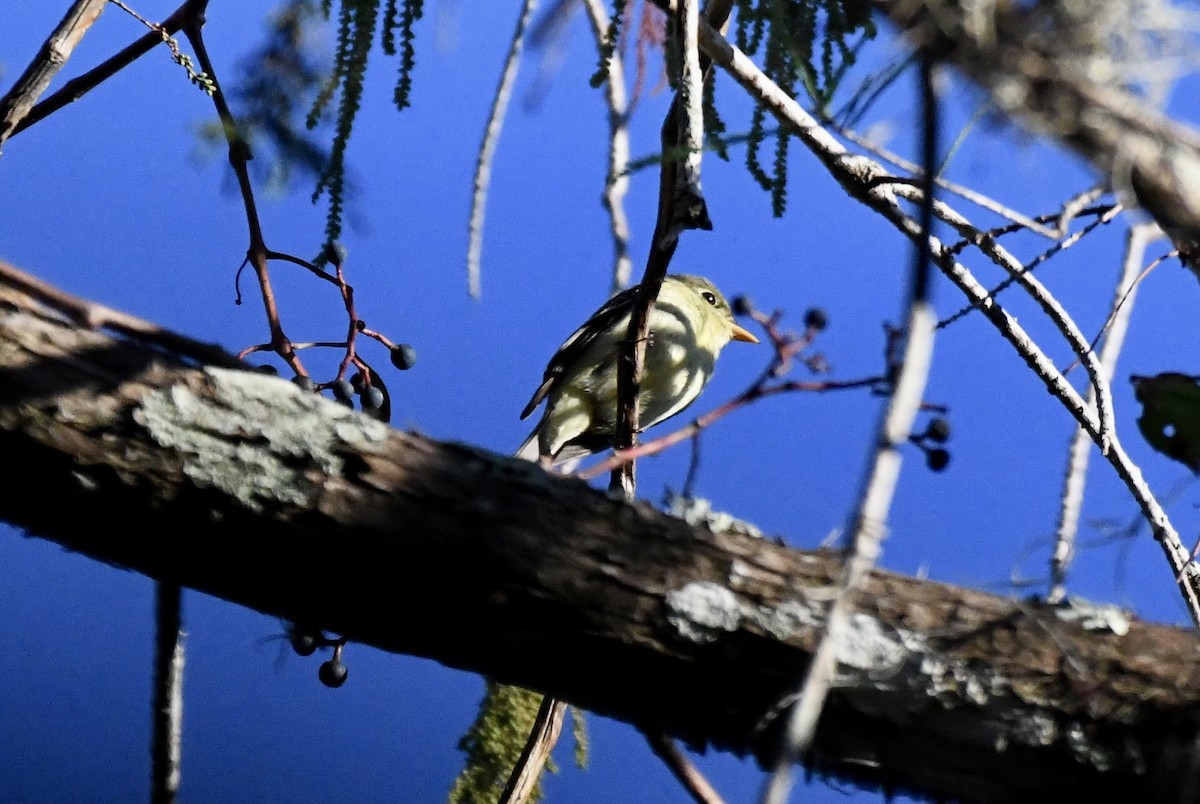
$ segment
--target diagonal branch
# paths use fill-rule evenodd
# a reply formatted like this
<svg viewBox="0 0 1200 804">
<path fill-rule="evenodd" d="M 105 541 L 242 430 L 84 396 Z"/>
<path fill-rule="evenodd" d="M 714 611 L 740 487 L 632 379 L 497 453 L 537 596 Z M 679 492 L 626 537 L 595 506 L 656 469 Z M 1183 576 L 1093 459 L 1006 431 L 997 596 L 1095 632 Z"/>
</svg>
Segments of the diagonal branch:
<svg viewBox="0 0 1200 804">
<path fill-rule="evenodd" d="M 293 368 L 297 375 L 306 375 L 295 349 L 283 330 L 276 298 L 270 280 L 268 261 L 270 252 L 265 241 L 248 166 L 251 155 L 250 147 L 243 136 L 222 89 L 206 46 L 203 35 L 208 0 L 199 0 L 194 6 L 190 6 L 181 27 L 192 46 L 203 71 L 211 78 L 213 90 L 211 96 L 220 120 L 228 147 L 228 158 L 236 178 L 243 204 L 249 239 L 246 259 L 255 271 L 269 328 L 271 348 Z"/>
<path fill-rule="evenodd" d="M 1066 573 L 1072 559 L 1084 494 L 1091 443 L 1085 428 L 1077 427 L 1070 444 L 1059 518 L 1050 569 L 1050 588 L 1047 598 L 1050 602 L 1060 602 L 1066 598 Z M 1153 222 L 1133 226 L 1128 234 L 1121 272 L 1115 287 L 1111 315 L 1111 325 L 1107 330 L 1099 360 L 1104 381 L 1110 382 L 1115 372 L 1117 360 L 1123 346 L 1142 269 L 1146 246 L 1163 233 Z M 1095 387 L 1089 389 L 1088 406 L 1096 405 Z"/>
<path fill-rule="evenodd" d="M 24 72 L 5 95 L 0 98 L 0 149 L 30 111 L 76 48 L 83 36 L 105 8 L 108 0 L 77 0 L 71 6 Z"/>
<path fill-rule="evenodd" d="M 207 364 L 235 368 L 245 367 L 243 363 L 214 344 L 196 340 L 148 321 L 99 303 L 70 294 L 0 259 L 0 284 L 17 290 L 39 300 L 82 326 L 92 329 L 105 329 L 160 346 L 175 353 Z"/>
<path fill-rule="evenodd" d="M 699 34 L 702 49 L 785 126 L 789 127 L 853 199 L 861 201 L 911 239 L 923 238 L 921 225 L 897 205 L 897 192 L 907 192 L 907 185 L 893 185 L 885 169 L 875 161 L 850 153 L 792 98 L 782 91 L 753 62 L 716 31 L 701 22 Z M 1015 319 L 1009 315 L 957 259 L 957 250 L 931 239 L 934 264 L 977 306 L 1072 416 L 1084 427 L 1095 444 L 1103 444 L 1105 435 L 1095 413 Z M 1191 554 L 1135 464 L 1121 446 L 1115 430 L 1109 430 L 1106 458 L 1139 506 L 1166 558 L 1193 621 L 1200 623 L 1200 569 L 1191 560 Z M 990 241 L 976 245 L 993 260 L 1006 260 Z M 1082 350 L 1074 338 L 1069 339 L 1076 351 L 1091 351 L 1084 340 Z M 1065 319 L 1054 322 L 1063 330 L 1070 331 Z M 934 208 L 949 210 L 939 202 Z"/>
<path fill-rule="evenodd" d="M 838 658 L 852 632 L 851 622 L 862 586 L 881 555 L 894 495 L 899 482 L 902 459 L 901 448 L 907 444 L 924 397 L 932 361 L 936 319 L 930 301 L 935 195 L 935 177 L 939 155 L 939 107 L 934 85 L 934 65 L 931 55 L 922 53 L 920 74 L 922 154 L 920 233 L 914 244 L 903 357 L 893 369 L 896 379 L 881 416 L 863 488 L 849 526 L 849 548 L 827 616 L 825 631 L 804 677 L 796 705 L 790 710 L 783 743 L 764 796 L 766 804 L 785 804 L 791 788 L 791 767 L 813 744 L 819 719 L 827 704 L 838 668 Z"/>
<path fill-rule="evenodd" d="M 1099 69 L 1087 70 L 1071 66 L 1066 59 L 1074 54 L 1068 43 L 1077 38 L 1084 45 L 1086 19 L 1065 22 L 1072 29 L 1057 36 L 1046 7 L 1054 4 L 991 3 L 985 24 L 977 24 L 968 17 L 965 4 L 906 0 L 873 0 L 872 5 L 890 17 L 910 40 L 937 53 L 983 87 L 1000 109 L 1039 131 L 1047 132 L 1079 153 L 1121 189 L 1127 189 L 1170 236 L 1195 271 L 1200 249 L 1200 194 L 1194 177 L 1200 173 L 1200 131 L 1175 121 L 1116 81 L 1105 83 L 1095 79 Z M 1086 46 L 1090 58 L 1108 57 L 1103 45 Z M 1132 10 L 1128 19 L 1118 14 L 1119 24 L 1129 29 L 1136 21 Z"/>
<path fill-rule="evenodd" d="M 163 43 L 163 34 L 172 35 L 179 31 L 185 19 L 194 13 L 195 8 L 206 4 L 209 0 L 187 0 L 158 25 L 158 29 L 145 34 L 115 54 L 87 72 L 67 82 L 58 90 L 37 104 L 13 131 L 14 136 L 66 106 L 76 101 L 139 58 Z"/>
</svg>

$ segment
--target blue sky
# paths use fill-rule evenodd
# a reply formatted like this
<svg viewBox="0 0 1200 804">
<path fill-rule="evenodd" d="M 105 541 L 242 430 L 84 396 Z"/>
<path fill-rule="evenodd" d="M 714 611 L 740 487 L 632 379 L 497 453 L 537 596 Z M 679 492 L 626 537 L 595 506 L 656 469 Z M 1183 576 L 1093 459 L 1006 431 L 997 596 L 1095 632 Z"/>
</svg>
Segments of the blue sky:
<svg viewBox="0 0 1200 804">
<path fill-rule="evenodd" d="M 416 347 L 419 364 L 407 374 L 385 369 L 397 426 L 506 453 L 522 442 L 527 424 L 516 419 L 555 347 L 606 296 L 611 246 L 599 198 L 606 164 L 602 97 L 585 83 L 596 63 L 582 17 L 570 25 L 568 58 L 536 111 L 515 106 L 503 132 L 488 211 L 481 301 L 465 293 L 466 222 L 476 148 L 516 12 L 515 4 L 440 4 L 420 23 L 413 107 L 399 115 L 389 103 L 395 63 L 376 52 L 348 160 L 355 188 L 345 243 L 360 315 L 373 327 Z M 213 108 L 162 51 L 151 54 L 88 97 L 8 142 L 0 162 L 0 256 L 64 288 L 236 350 L 266 339 L 263 313 L 253 302 L 234 306 L 234 273 L 246 248 L 245 222 L 222 154 L 206 153 L 195 134 Z M 188 644 L 182 801 L 440 801 L 460 763 L 454 743 L 473 717 L 481 679 L 428 661 L 349 647 L 350 682 L 333 692 L 317 683 L 317 662 L 280 649 L 281 623 L 200 594 L 185 597 Z M 148 768 L 152 583 L 0 526 L 0 676 L 10 680 L 0 692 L 0 802 L 136 800 L 145 794 Z M 980 316 L 970 316 L 939 334 L 928 401 L 950 407 L 952 464 L 946 473 L 929 473 L 915 448 L 907 458 L 881 563 L 889 569 L 1004 592 L 1012 572 L 1043 578 L 1072 421 Z M 885 322 L 897 322 L 910 256 L 908 244 L 866 208 L 848 200 L 809 155 L 793 145 L 787 216 L 779 220 L 739 162 L 706 161 L 704 181 L 715 231 L 686 235 L 673 269 L 710 276 L 729 296 L 743 291 L 799 328 L 806 307 L 821 305 L 832 323 L 818 344 L 841 380 L 879 372 Z M 842 525 L 852 507 L 881 402 L 864 392 L 776 397 L 734 414 L 705 435 L 697 493 L 798 547 L 813 547 Z M 1136 508 L 1109 468 L 1094 459 L 1073 593 L 1128 606 L 1149 620 L 1185 622 L 1169 570 L 1144 528 L 1132 539 L 1099 545 L 1109 523 L 1121 528 L 1135 519 Z M 1048 212 L 1094 179 L 1075 158 L 990 121 L 973 131 L 951 168 L 951 177 L 1033 214 Z M 592 768 L 577 772 L 565 751 L 548 786 L 551 802 L 688 800 L 631 728 L 593 716 Z M 1117 376 L 1194 370 L 1196 278 L 1168 262 L 1144 284 Z M 1118 269 L 1125 223 L 1116 221 L 1038 271 L 1091 335 L 1099 329 Z M 345 328 L 333 288 L 285 265 L 273 268 L 287 330 L 295 340 L 337 339 Z M 324 209 L 308 202 L 309 186 L 260 202 L 269 247 L 310 257 L 321 243 Z M 7 14 L 0 50 L 0 90 L 8 87 L 56 21 L 62 4 L 19 4 Z M 206 37 L 225 81 L 259 34 L 258 19 L 219 2 L 210 11 Z M 1191 476 L 1141 443 L 1131 391 L 1117 380 L 1117 430 L 1160 496 Z M 708 410 L 746 387 L 770 359 L 766 348 L 732 344 L 694 412 Z M 142 33 L 134 21 L 110 6 L 64 71 L 71 76 Z M 753 765 L 711 753 L 698 761 L 729 801 L 753 801 L 762 779 Z M 649 170 L 636 176 L 629 200 L 636 274 L 652 227 L 657 181 Z M 683 482 L 688 453 L 679 450 L 641 464 L 639 493 L 654 501 Z M 890 147 L 910 154 L 911 83 L 901 80 L 869 117 L 897 130 Z M 1003 298 L 1061 366 L 1071 358 L 1035 307 L 1011 291 Z M 651 153 L 667 97 L 645 97 L 634 121 L 633 155 Z M 1189 484 L 1167 507 L 1187 541 L 1198 531 L 1195 486 Z M 954 83 L 946 120 L 953 135 L 980 98 Z M 718 89 L 734 132 L 749 119 L 736 87 L 724 79 Z M 455 6 L 459 22 L 449 44 L 434 44 L 438 10 Z M 934 300 L 942 317 L 963 305 L 952 286 L 939 280 Z M 845 801 L 845 793 L 816 782 L 805 800 Z M 1001 277 L 974 256 L 969 263 L 989 285 Z M 519 101 L 536 72 L 528 61 L 517 83 Z M 1186 110 L 1196 94 L 1185 86 L 1173 107 Z M 1046 247 L 1024 238 L 1024 257 Z M 959 204 L 988 226 L 993 218 Z"/>
</svg>

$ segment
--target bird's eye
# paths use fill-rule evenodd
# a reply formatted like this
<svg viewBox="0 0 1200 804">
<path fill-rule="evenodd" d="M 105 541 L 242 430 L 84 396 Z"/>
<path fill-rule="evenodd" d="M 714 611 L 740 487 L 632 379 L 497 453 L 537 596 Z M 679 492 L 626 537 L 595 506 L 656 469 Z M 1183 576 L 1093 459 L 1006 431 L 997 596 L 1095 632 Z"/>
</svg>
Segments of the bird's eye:
<svg viewBox="0 0 1200 804">
<path fill-rule="evenodd" d="M 710 305 L 715 306 L 717 305 L 717 299 L 714 293 L 707 291 L 701 293 L 702 296 Z"/>
</svg>

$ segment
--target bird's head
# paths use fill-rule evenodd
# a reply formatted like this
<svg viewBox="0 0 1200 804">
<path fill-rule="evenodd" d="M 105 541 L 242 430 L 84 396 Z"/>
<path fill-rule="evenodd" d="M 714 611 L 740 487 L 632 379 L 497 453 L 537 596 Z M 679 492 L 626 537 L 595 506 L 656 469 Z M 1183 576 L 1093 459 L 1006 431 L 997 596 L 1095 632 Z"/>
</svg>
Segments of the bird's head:
<svg viewBox="0 0 1200 804">
<path fill-rule="evenodd" d="M 759 343 L 758 338 L 736 323 L 729 303 L 713 283 L 704 277 L 682 274 L 666 276 L 660 298 L 670 295 L 672 301 L 693 310 L 698 324 L 696 336 L 698 342 L 717 351 L 732 339 L 750 343 Z"/>
</svg>

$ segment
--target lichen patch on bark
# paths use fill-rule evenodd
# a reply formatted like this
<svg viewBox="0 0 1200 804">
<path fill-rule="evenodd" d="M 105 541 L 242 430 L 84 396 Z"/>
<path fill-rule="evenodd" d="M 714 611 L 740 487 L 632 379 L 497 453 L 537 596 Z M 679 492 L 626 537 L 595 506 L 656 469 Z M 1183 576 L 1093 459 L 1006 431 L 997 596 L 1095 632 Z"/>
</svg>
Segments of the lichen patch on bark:
<svg viewBox="0 0 1200 804">
<path fill-rule="evenodd" d="M 225 491 L 251 510 L 261 510 L 268 504 L 308 506 L 326 476 L 341 474 L 344 465 L 339 449 L 343 445 L 355 448 L 385 440 L 389 429 L 385 425 L 275 377 L 208 367 L 205 371 L 211 385 L 205 394 L 183 383 L 146 394 L 133 416 L 159 445 L 177 450 L 184 460 L 184 472 L 196 483 Z"/>
</svg>

